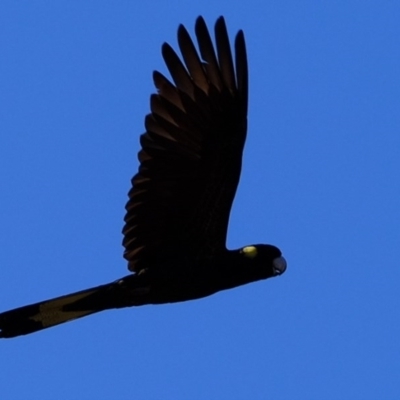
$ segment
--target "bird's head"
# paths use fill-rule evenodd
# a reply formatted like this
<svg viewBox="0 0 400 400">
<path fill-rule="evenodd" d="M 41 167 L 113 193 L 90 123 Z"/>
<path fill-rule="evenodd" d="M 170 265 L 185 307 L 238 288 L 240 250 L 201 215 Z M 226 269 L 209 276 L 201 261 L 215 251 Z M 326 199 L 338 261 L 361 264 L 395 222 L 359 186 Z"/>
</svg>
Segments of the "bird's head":
<svg viewBox="0 0 400 400">
<path fill-rule="evenodd" d="M 257 275 L 260 274 L 262 275 L 261 279 L 277 276 L 285 272 L 287 265 L 286 261 L 281 252 L 277 247 L 271 245 L 259 244 L 255 245 L 245 246 L 239 250 L 239 254 L 242 259 L 241 261 L 250 273 L 252 269 Z"/>
<path fill-rule="evenodd" d="M 223 264 L 225 268 L 220 269 L 219 274 L 219 290 L 227 289 L 270 278 L 283 274 L 287 266 L 286 261 L 283 257 L 281 252 L 276 246 L 261 244 L 256 245 L 251 245 L 224 253 L 228 256 Z"/>
</svg>

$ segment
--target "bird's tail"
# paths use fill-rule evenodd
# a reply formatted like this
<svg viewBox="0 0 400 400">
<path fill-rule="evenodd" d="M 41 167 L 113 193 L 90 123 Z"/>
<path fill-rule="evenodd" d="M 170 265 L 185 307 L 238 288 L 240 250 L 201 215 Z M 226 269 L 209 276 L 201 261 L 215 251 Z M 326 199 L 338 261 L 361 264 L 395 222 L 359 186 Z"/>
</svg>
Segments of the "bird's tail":
<svg viewBox="0 0 400 400">
<path fill-rule="evenodd" d="M 116 301 L 115 290 L 117 283 L 110 283 L 56 298 L 7 311 L 0 314 L 0 338 L 9 338 L 27 334 L 82 317 L 110 308 L 116 308 L 119 306 Z"/>
</svg>

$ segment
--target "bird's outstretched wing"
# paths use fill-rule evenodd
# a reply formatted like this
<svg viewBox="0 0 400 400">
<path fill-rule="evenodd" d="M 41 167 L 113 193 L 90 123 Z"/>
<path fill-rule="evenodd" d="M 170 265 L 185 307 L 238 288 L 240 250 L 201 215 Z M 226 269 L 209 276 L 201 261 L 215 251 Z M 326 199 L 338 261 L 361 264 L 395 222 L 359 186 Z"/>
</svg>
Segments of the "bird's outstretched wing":
<svg viewBox="0 0 400 400">
<path fill-rule="evenodd" d="M 178 40 L 183 62 L 166 42 L 162 48 L 162 54 L 174 83 L 155 70 L 153 77 L 158 93 L 151 96 L 151 112 L 145 119 L 146 132 L 141 136 L 142 149 L 138 156 L 140 163 L 139 171 L 132 179 L 132 187 L 126 209 L 125 226 L 123 230 L 125 251 L 124 256 L 128 261 L 130 270 L 138 272 L 143 268 L 156 268 L 160 261 L 174 258 L 174 253 L 187 251 L 192 259 L 199 253 L 212 255 L 215 251 L 224 250 L 230 211 L 240 177 L 242 153 L 246 136 L 247 122 L 248 75 L 244 34 L 240 30 L 235 39 L 235 62 L 233 62 L 226 26 L 223 17 L 218 18 L 215 27 L 216 52 L 203 18 L 199 17 L 196 22 L 195 30 L 199 49 L 198 53 L 186 29 L 181 25 L 178 30 Z"/>
</svg>

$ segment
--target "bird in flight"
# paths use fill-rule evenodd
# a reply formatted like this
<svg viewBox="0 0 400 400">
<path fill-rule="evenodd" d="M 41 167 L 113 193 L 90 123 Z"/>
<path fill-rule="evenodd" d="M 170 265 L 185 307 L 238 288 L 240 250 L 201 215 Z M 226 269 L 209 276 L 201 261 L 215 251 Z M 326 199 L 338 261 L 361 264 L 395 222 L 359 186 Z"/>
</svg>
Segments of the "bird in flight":
<svg viewBox="0 0 400 400">
<path fill-rule="evenodd" d="M 182 60 L 166 42 L 162 47 L 162 55 L 172 78 L 172 82 L 156 70 L 152 75 L 157 92 L 150 97 L 150 112 L 145 118 L 145 133 L 140 136 L 139 169 L 133 179 L 126 210 L 123 245 L 125 249 L 124 256 L 132 273 L 111 283 L 0 313 L 0 338 L 8 338 L 31 333 L 104 310 L 150 304 L 172 303 L 202 298 L 224 290 L 282 274 L 286 268 L 286 262 L 277 246 L 262 244 L 250 245 L 234 250 L 226 249 L 226 238 L 230 211 L 240 177 L 242 156 L 247 131 L 248 71 L 244 33 L 239 31 L 235 39 L 233 60 L 224 17 L 218 18 L 215 25 L 215 48 L 203 18 L 198 16 L 195 26 L 198 52 L 184 25 L 178 27 L 178 40 Z"/>
</svg>

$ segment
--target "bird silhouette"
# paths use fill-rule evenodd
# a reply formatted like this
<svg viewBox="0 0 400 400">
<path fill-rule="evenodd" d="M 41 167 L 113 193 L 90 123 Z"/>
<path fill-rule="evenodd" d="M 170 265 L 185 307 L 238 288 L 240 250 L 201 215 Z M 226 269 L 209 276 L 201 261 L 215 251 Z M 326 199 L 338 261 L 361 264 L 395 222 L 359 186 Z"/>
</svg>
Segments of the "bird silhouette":
<svg viewBox="0 0 400 400">
<path fill-rule="evenodd" d="M 123 245 L 125 249 L 124 256 L 132 273 L 111 283 L 0 313 L 0 338 L 8 338 L 27 334 L 104 310 L 150 304 L 172 303 L 202 298 L 224 290 L 282 274 L 286 268 L 286 261 L 277 247 L 263 244 L 251 245 L 235 250 L 227 250 L 226 243 L 229 215 L 240 177 L 243 150 L 247 133 L 248 71 L 244 33 L 239 31 L 235 39 L 233 60 L 224 17 L 218 18 L 215 25 L 215 48 L 203 18 L 198 16 L 195 26 L 198 52 L 184 25 L 178 27 L 178 41 L 183 61 L 166 42 L 162 47 L 162 55 L 174 83 L 157 71 L 152 74 L 157 93 L 150 96 L 150 112 L 145 118 L 145 133 L 140 136 L 139 169 L 133 179 L 126 210 Z"/>
</svg>

